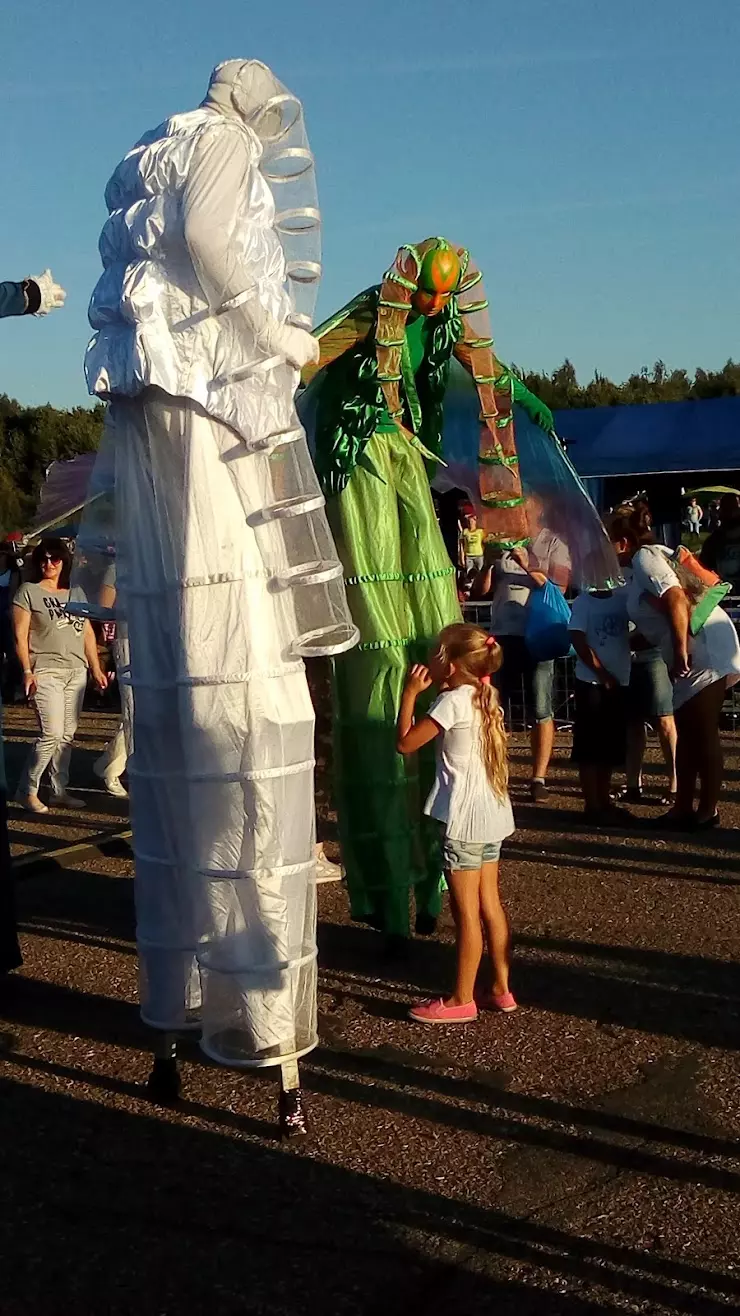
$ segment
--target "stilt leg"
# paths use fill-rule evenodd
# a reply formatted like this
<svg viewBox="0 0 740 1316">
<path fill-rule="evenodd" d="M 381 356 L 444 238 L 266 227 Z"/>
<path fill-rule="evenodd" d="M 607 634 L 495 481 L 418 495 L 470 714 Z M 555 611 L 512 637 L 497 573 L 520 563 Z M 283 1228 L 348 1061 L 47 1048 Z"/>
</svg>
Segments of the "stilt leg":
<svg viewBox="0 0 740 1316">
<path fill-rule="evenodd" d="M 177 1062 L 177 1034 L 164 1032 L 159 1035 L 155 1046 L 153 1065 L 146 1086 L 147 1094 L 154 1103 L 166 1105 L 173 1104 L 178 1100 L 181 1090 L 181 1082 Z"/>
<path fill-rule="evenodd" d="M 286 1140 L 307 1135 L 307 1126 L 297 1061 L 290 1061 L 281 1064 L 280 1071 L 279 1117 L 281 1137 Z"/>
</svg>

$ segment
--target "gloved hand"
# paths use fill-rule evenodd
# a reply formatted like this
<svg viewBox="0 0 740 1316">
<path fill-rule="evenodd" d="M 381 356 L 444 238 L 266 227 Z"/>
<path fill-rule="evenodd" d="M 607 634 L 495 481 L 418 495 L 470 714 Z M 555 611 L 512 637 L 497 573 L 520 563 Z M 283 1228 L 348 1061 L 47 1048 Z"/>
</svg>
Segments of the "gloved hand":
<svg viewBox="0 0 740 1316">
<path fill-rule="evenodd" d="M 40 304 L 34 315 L 43 316 L 52 310 L 61 308 L 64 304 L 66 297 L 66 291 L 54 281 L 51 271 L 47 268 L 40 276 L 31 276 L 28 282 L 37 285 L 40 297 Z"/>
<path fill-rule="evenodd" d="M 309 362 L 318 363 L 320 358 L 320 345 L 318 340 L 305 330 L 296 326 L 285 324 L 276 326 L 272 331 L 270 337 L 270 344 L 271 350 L 284 356 L 295 369 L 301 371 Z"/>
</svg>

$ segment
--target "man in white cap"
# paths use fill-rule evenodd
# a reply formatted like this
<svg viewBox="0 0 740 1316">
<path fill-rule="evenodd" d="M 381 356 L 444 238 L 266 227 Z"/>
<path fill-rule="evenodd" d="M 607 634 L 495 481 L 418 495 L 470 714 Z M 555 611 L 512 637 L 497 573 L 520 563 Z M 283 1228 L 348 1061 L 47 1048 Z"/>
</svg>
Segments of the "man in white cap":
<svg viewBox="0 0 740 1316">
<path fill-rule="evenodd" d="M 201 1030 L 201 1046 L 210 1057 L 235 1067 L 281 1066 L 281 1125 L 285 1136 L 305 1131 L 296 1061 L 316 1045 L 316 919 L 313 716 L 302 657 L 343 652 L 357 641 L 321 496 L 294 403 L 300 368 L 318 357 L 318 344 L 309 332 L 320 265 L 320 220 L 301 104 L 259 60 L 231 60 L 217 67 L 200 108 L 171 118 L 142 138 L 115 170 L 106 190 L 109 217 L 99 242 L 104 271 L 91 300 L 92 338 L 85 363 L 90 390 L 110 403 L 87 519 L 78 540 L 71 606 L 92 616 L 116 618 L 130 661 L 118 678 L 133 688 L 133 752 L 128 768 L 132 813 L 142 1017 L 166 1036 L 152 1079 L 155 1093 L 177 1090 L 173 1035 L 191 1026 Z M 116 612 L 98 606 L 115 542 Z M 115 525 L 105 516 L 114 489 Z"/>
</svg>

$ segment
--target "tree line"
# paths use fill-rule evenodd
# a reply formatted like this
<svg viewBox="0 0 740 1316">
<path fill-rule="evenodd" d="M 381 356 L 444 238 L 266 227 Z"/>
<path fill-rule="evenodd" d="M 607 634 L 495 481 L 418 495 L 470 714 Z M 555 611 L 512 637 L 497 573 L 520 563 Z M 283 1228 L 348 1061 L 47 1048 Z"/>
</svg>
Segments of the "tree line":
<svg viewBox="0 0 740 1316">
<path fill-rule="evenodd" d="M 622 383 L 616 383 L 598 372 L 588 384 L 579 383 L 574 365 L 567 359 L 561 366 L 550 374 L 528 371 L 516 370 L 529 389 L 553 410 L 708 399 L 740 395 L 740 365 L 730 360 L 718 371 L 696 370 L 693 376 L 685 370 L 671 370 L 660 360 L 652 368 L 644 367 Z"/>
<path fill-rule="evenodd" d="M 48 467 L 55 460 L 64 460 L 98 447 L 106 408 L 102 405 L 61 410 L 51 406 L 27 407 L 0 393 L 0 534 L 29 526 Z M 550 374 L 514 368 L 529 388 L 553 410 L 575 408 L 695 400 L 740 395 L 740 365 L 730 360 L 718 371 L 696 370 L 692 377 L 686 370 L 669 370 L 662 360 L 633 374 L 620 384 L 597 372 L 587 384 L 579 383 L 574 365 L 568 360 Z"/>
<path fill-rule="evenodd" d="M 5 534 L 28 526 L 33 516 L 47 469 L 54 460 L 65 460 L 98 447 L 102 432 L 105 409 L 101 403 L 92 408 L 79 406 L 69 410 L 61 410 L 48 405 L 37 407 L 23 407 L 20 403 L 0 393 L 0 533 Z"/>
</svg>

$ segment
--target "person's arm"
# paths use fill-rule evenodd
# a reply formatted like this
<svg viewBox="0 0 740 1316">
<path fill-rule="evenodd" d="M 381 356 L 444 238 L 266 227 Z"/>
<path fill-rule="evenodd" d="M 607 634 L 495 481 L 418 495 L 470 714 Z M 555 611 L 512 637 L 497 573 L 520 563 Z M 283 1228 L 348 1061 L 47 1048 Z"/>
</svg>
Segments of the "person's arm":
<svg viewBox="0 0 740 1316">
<path fill-rule="evenodd" d="M 659 601 L 668 618 L 671 629 L 674 657 L 674 662 L 671 674 L 673 680 L 688 675 L 690 671 L 690 657 L 688 652 L 689 624 L 690 617 L 688 601 L 681 586 L 673 586 L 663 593 Z"/>
<path fill-rule="evenodd" d="M 269 357 L 275 354 L 283 357 L 299 370 L 311 361 L 318 362 L 320 353 L 318 341 L 304 329 L 277 321 L 263 306 L 259 298 L 259 282 L 264 273 L 264 261 L 242 255 L 242 248 L 231 241 L 230 221 L 236 210 L 244 181 L 252 169 L 257 169 L 258 161 L 251 152 L 249 140 L 237 125 L 220 126 L 202 133 L 193 153 L 182 201 L 184 237 L 203 294 L 214 314 L 226 313 L 246 321 L 258 348 Z"/>
<path fill-rule="evenodd" d="M 425 717 L 418 723 L 414 723 L 414 711 L 417 696 L 432 685 L 432 679 L 427 668 L 420 664 L 414 664 L 408 673 L 402 696 L 397 725 L 397 751 L 405 755 L 413 753 L 436 737 L 440 732 L 440 726 L 430 717 Z"/>
<path fill-rule="evenodd" d="M 513 401 L 524 409 L 532 421 L 546 432 L 552 434 L 555 428 L 554 417 L 549 407 L 533 394 L 515 374 L 510 373 L 513 387 Z"/>
<path fill-rule="evenodd" d="M 30 299 L 27 292 L 27 281 L 19 282 L 5 281 L 0 283 L 0 318 L 25 315 L 31 313 Z M 40 305 L 40 297 L 36 288 L 36 302 Z"/>
<path fill-rule="evenodd" d="M 13 621 L 17 656 L 23 671 L 23 680 L 25 696 L 29 699 L 33 697 L 36 692 L 36 683 L 31 666 L 31 660 L 29 642 L 31 611 L 15 603 L 13 607 Z"/>
<path fill-rule="evenodd" d="M 616 680 L 601 662 L 597 654 L 587 643 L 586 633 L 578 630 L 570 630 L 571 641 L 578 658 L 591 670 L 597 675 L 601 683 L 608 689 L 614 689 L 617 684 Z"/>
<path fill-rule="evenodd" d="M 58 309 L 63 306 L 66 296 L 64 289 L 54 281 L 51 271 L 47 269 L 43 274 L 17 282 L 8 281 L 0 283 L 0 318 L 26 315 L 43 316 L 51 310 Z"/>
<path fill-rule="evenodd" d="M 571 574 L 570 568 L 563 563 L 555 561 L 550 566 L 548 577 L 560 590 L 564 594 L 567 590 L 570 584 Z"/>
<path fill-rule="evenodd" d="M 486 599 L 493 587 L 494 572 L 494 568 L 493 564 L 489 564 L 476 573 L 470 592 L 470 601 L 480 601 Z"/>
<path fill-rule="evenodd" d="M 521 567 L 526 574 L 527 578 L 526 582 L 517 581 L 518 584 L 525 584 L 531 588 L 542 589 L 549 578 L 546 574 L 530 564 L 529 552 L 525 549 L 517 548 L 512 550 L 511 555 L 512 559 Z"/>
<path fill-rule="evenodd" d="M 107 688 L 108 682 L 107 676 L 103 671 L 99 660 L 96 637 L 90 621 L 85 621 L 84 632 L 84 650 L 91 676 L 98 688 L 103 691 Z"/>
</svg>

